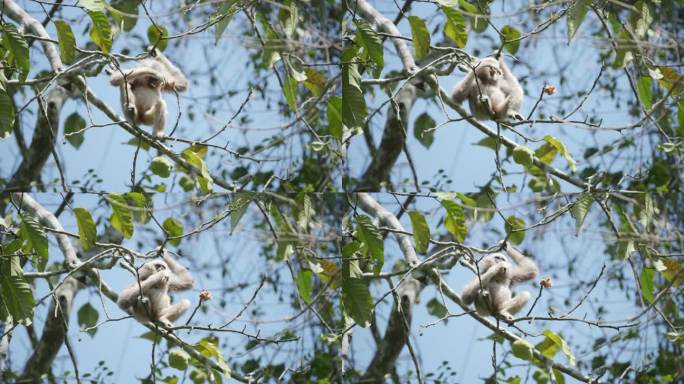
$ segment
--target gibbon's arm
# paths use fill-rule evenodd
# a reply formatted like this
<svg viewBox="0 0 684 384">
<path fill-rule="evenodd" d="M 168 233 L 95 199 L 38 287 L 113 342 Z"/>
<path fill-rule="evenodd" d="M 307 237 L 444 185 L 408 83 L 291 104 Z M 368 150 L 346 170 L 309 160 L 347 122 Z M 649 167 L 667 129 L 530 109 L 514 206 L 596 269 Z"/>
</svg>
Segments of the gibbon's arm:
<svg viewBox="0 0 684 384">
<path fill-rule="evenodd" d="M 140 285 L 137 280 L 131 284 L 120 293 L 117 303 L 121 309 L 126 310 L 134 304 L 140 295 L 140 291 L 145 292 L 159 283 L 164 276 L 163 270 L 153 274 L 145 280 L 140 282 Z"/>
<path fill-rule="evenodd" d="M 472 69 L 453 89 L 451 97 L 453 101 L 460 104 L 469 97 L 470 93 L 477 88 L 475 80 L 475 74 Z"/>
<path fill-rule="evenodd" d="M 166 79 L 165 90 L 172 91 L 182 92 L 188 90 L 188 81 L 184 75 L 181 70 L 172 63 L 161 53 L 157 52 L 156 58 L 158 61 L 165 69 L 168 74 L 168 78 Z"/>
<path fill-rule="evenodd" d="M 485 273 L 481 274 L 479 279 L 476 275 L 464 288 L 461 297 L 465 304 L 468 305 L 472 304 L 475 300 L 477 296 L 479 290 L 481 286 L 483 287 L 487 285 L 497 274 L 501 273 L 501 269 L 500 265 L 492 265 Z"/>
<path fill-rule="evenodd" d="M 140 66 L 133 69 L 124 71 L 118 71 L 111 74 L 110 81 L 112 85 L 121 85 L 124 81 L 130 81 L 135 79 L 139 77 L 145 76 L 152 77 L 162 82 L 165 81 L 163 75 L 156 70 L 152 68 L 145 66 Z"/>
<path fill-rule="evenodd" d="M 163 257 L 169 268 L 172 272 L 169 282 L 169 290 L 184 290 L 192 288 L 194 282 L 192 276 L 188 270 L 180 264 L 173 259 L 168 252 L 164 252 Z"/>
<path fill-rule="evenodd" d="M 511 246 L 510 244 L 506 244 L 506 251 L 513 259 L 517 264 L 510 273 L 512 283 L 518 283 L 534 279 L 538 275 L 539 271 L 536 263 Z"/>
</svg>

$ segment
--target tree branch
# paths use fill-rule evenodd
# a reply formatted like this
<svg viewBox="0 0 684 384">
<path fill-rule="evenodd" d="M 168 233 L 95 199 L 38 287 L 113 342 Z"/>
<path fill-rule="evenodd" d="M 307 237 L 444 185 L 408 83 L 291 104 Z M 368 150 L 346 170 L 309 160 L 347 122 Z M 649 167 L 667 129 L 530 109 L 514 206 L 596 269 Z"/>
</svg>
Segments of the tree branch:
<svg viewBox="0 0 684 384">
<path fill-rule="evenodd" d="M 40 42 L 51 66 L 55 73 L 61 72 L 63 68 L 63 64 L 59 55 L 59 53 L 55 45 L 48 41 L 52 40 L 41 23 L 31 16 L 12 0 L 3 0 L 2 12 L 12 19 L 26 28 L 36 35 L 41 37 Z"/>
<path fill-rule="evenodd" d="M 398 241 L 405 258 L 410 265 L 413 258 L 417 261 L 414 249 L 410 242 L 410 238 L 397 218 L 390 212 L 376 202 L 370 195 L 363 193 L 358 193 L 359 204 L 363 209 L 372 214 L 392 230 Z M 459 306 L 465 312 L 494 332 L 499 334 L 511 342 L 522 339 L 508 330 L 502 329 L 485 317 L 481 316 L 464 304 L 459 294 L 449 287 L 435 268 L 426 268 L 424 271 L 428 276 L 438 287 L 441 292 Z M 581 373 L 578 370 L 556 362 L 542 355 L 536 348 L 533 353 L 535 357 L 546 363 L 556 369 L 586 383 L 595 383 L 594 379 Z"/>
</svg>

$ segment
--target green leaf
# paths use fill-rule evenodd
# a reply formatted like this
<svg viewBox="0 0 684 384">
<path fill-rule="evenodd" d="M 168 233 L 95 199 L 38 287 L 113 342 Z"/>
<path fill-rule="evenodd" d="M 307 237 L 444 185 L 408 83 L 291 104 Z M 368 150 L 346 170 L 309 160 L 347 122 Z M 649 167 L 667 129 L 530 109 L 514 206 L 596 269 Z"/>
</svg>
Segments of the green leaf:
<svg viewBox="0 0 684 384">
<path fill-rule="evenodd" d="M 519 339 L 511 344 L 512 350 L 513 355 L 523 360 L 532 361 L 534 348 L 532 344 L 523 339 Z"/>
<path fill-rule="evenodd" d="M 462 13 L 458 10 L 449 6 L 442 6 L 441 9 L 446 16 L 447 20 L 444 26 L 444 34 L 456 43 L 457 47 L 462 48 L 466 46 L 468 38 L 468 33 L 466 28 L 465 19 Z"/>
<path fill-rule="evenodd" d="M 175 237 L 182 236 L 184 228 L 182 223 L 174 218 L 170 217 L 164 220 L 162 225 L 168 237 Z M 176 239 L 170 239 L 168 242 L 174 246 L 178 246 L 181 241 L 181 237 Z"/>
<path fill-rule="evenodd" d="M 420 17 L 416 16 L 409 16 L 408 19 L 411 28 L 414 51 L 417 59 L 421 59 L 425 57 L 429 52 L 430 48 L 430 34 L 424 21 Z"/>
<path fill-rule="evenodd" d="M 640 76 L 637 83 L 637 88 L 639 96 L 640 101 L 647 111 L 651 110 L 653 105 L 652 104 L 652 78 L 649 76 Z"/>
<path fill-rule="evenodd" d="M 99 316 L 98 311 L 88 303 L 85 303 L 78 311 L 77 316 L 79 327 L 82 330 L 96 326 Z M 91 337 L 94 336 L 97 331 L 97 328 L 93 328 L 86 331 Z"/>
<path fill-rule="evenodd" d="M 184 191 L 188 192 L 193 190 L 195 186 L 195 181 L 187 175 L 183 175 L 179 180 L 179 184 Z"/>
<path fill-rule="evenodd" d="M 442 206 L 446 209 L 447 213 L 445 219 L 445 226 L 449 232 L 453 235 L 458 242 L 463 242 L 468 234 L 468 229 L 465 222 L 465 216 L 462 207 L 453 201 L 445 199 L 441 201 Z"/>
<path fill-rule="evenodd" d="M 568 12 L 567 19 L 567 24 L 568 42 L 572 41 L 572 40 L 583 21 L 587 13 L 589 6 L 590 0 L 575 0 Z"/>
<path fill-rule="evenodd" d="M 343 124 L 350 129 L 362 129 L 365 125 L 365 121 L 367 114 L 367 108 L 361 88 L 361 77 L 359 73 L 357 64 L 353 63 L 357 56 L 351 55 L 351 51 L 348 47 L 343 53 L 342 58 L 342 116 Z"/>
<path fill-rule="evenodd" d="M 195 369 L 194 369 L 190 372 L 189 376 L 193 383 L 194 384 L 202 384 L 208 379 L 207 374 L 203 371 Z"/>
<path fill-rule="evenodd" d="M 124 198 L 130 207 L 134 222 L 144 223 L 143 224 L 148 222 L 150 218 L 150 213 L 153 207 L 153 203 L 151 199 L 147 197 L 144 193 L 138 192 L 128 192 L 123 194 Z"/>
<path fill-rule="evenodd" d="M 154 174 L 159 176 L 163 178 L 168 178 L 170 175 L 173 168 L 173 163 L 168 159 L 164 156 L 157 156 L 151 161 L 150 165 L 150 169 Z"/>
<path fill-rule="evenodd" d="M 556 344 L 561 350 L 566 357 L 570 365 L 574 366 L 576 362 L 576 359 L 574 355 L 571 351 L 568 345 L 562 337 L 552 331 L 547 329 L 542 332 L 545 336 Z"/>
<path fill-rule="evenodd" d="M 170 367 L 177 369 L 181 371 L 185 371 L 188 367 L 188 363 L 190 360 L 190 355 L 182 350 L 176 349 L 169 352 L 168 362 Z"/>
<path fill-rule="evenodd" d="M 681 99 L 678 104 L 677 120 L 678 122 L 678 134 L 680 137 L 684 137 L 684 99 Z M 2 138 L 2 133 L 0 129 L 0 138 Z"/>
<path fill-rule="evenodd" d="M 506 232 L 509 236 L 509 239 L 515 244 L 520 244 L 524 240 L 525 234 L 525 223 L 523 219 L 514 216 L 510 216 L 506 218 L 505 228 Z"/>
<path fill-rule="evenodd" d="M 577 234 L 578 234 L 587 215 L 594 201 L 593 194 L 587 192 L 581 193 L 575 203 L 570 209 L 571 216 L 575 219 L 576 229 Z"/>
<path fill-rule="evenodd" d="M 33 260 L 34 264 L 39 271 L 44 271 L 48 260 L 48 245 L 47 234 L 42 226 L 35 217 L 25 215 L 21 215 L 22 220 L 20 226 L 21 237 L 25 242 L 35 253 Z"/>
<path fill-rule="evenodd" d="M 111 2 L 111 6 L 110 11 L 112 15 L 122 27 L 123 31 L 128 32 L 132 30 L 135 26 L 137 24 L 139 11 L 139 0 L 116 0 Z"/>
<path fill-rule="evenodd" d="M 429 314 L 436 317 L 440 319 L 447 317 L 448 312 L 447 308 L 444 306 L 442 302 L 435 298 L 432 298 L 427 304 L 427 310 Z M 446 324 L 447 319 L 443 320 Z"/>
<path fill-rule="evenodd" d="M 95 243 L 97 238 L 96 227 L 95 223 L 89 211 L 83 208 L 74 208 L 73 210 L 75 215 L 78 227 L 79 235 L 79 240 L 81 245 L 84 250 L 90 249 Z"/>
<path fill-rule="evenodd" d="M 102 11 L 92 11 L 88 12 L 93 24 L 91 28 L 90 35 L 91 40 L 105 53 L 109 53 L 112 45 L 112 35 L 111 26 L 107 17 Z"/>
<path fill-rule="evenodd" d="M 644 298 L 649 304 L 653 303 L 654 297 L 654 284 L 655 270 L 651 268 L 644 268 L 641 273 L 639 277 L 639 283 L 641 288 L 641 292 Z"/>
<path fill-rule="evenodd" d="M 364 55 L 370 58 L 377 66 L 381 70 L 384 66 L 384 51 L 381 38 L 373 28 L 363 19 L 356 19 L 355 24 L 357 28 L 355 40 L 364 50 Z"/>
<path fill-rule="evenodd" d="M 56 28 L 59 45 L 60 57 L 64 63 L 68 64 L 73 62 L 76 56 L 76 40 L 70 25 L 68 22 L 61 20 L 55 20 L 54 23 Z"/>
<path fill-rule="evenodd" d="M 364 252 L 364 255 L 370 256 L 374 265 L 374 273 L 377 275 L 381 270 L 384 263 L 384 244 L 383 237 L 378 228 L 373 224 L 368 216 L 362 215 L 356 215 L 355 218 L 357 225 L 358 236 L 363 242 L 362 248 Z"/>
<path fill-rule="evenodd" d="M 365 328 L 369 326 L 372 318 L 373 304 L 372 298 L 368 289 L 367 285 L 363 279 L 344 277 L 342 285 L 341 299 L 344 306 L 344 312 L 348 315 L 360 326 Z"/>
<path fill-rule="evenodd" d="M 245 193 L 243 194 L 236 194 L 235 199 L 230 203 L 229 207 L 231 211 L 230 215 L 231 221 L 231 235 L 236 228 L 240 220 L 243 216 L 252 201 L 252 195 L 249 193 Z"/>
<path fill-rule="evenodd" d="M 299 294 L 306 304 L 310 304 L 311 299 L 311 295 L 313 284 L 313 274 L 311 270 L 307 269 L 302 269 L 298 274 L 296 282 Z"/>
<path fill-rule="evenodd" d="M 31 287 L 26 281 L 23 276 L 23 272 L 18 255 L 0 258 L 0 291 L 0 308 L 4 308 L 9 314 L 14 322 L 20 324 L 27 326 L 31 324 L 34 311 L 35 301 Z M 2 253 L 6 250 L 3 248 Z"/>
<path fill-rule="evenodd" d="M 74 148 L 79 149 L 84 140 L 84 133 L 86 126 L 86 122 L 76 111 L 67 117 L 64 124 L 64 134 L 66 139 Z"/>
<path fill-rule="evenodd" d="M 501 29 L 501 35 L 502 43 L 505 43 L 504 47 L 509 53 L 514 54 L 518 51 L 520 44 L 520 40 L 517 40 L 521 37 L 521 33 L 515 28 L 507 25 Z"/>
<path fill-rule="evenodd" d="M 576 161 L 572 157 L 569 151 L 565 145 L 558 139 L 554 137 L 549 135 L 545 135 L 544 140 L 551 145 L 563 156 L 573 172 L 576 170 Z"/>
<path fill-rule="evenodd" d="M 3 88 L 0 92 L 0 139 L 6 138 L 12 133 L 13 129 L 14 122 L 15 116 L 15 111 L 13 103 L 11 99 Z"/>
<path fill-rule="evenodd" d="M 233 5 L 235 1 L 231 0 L 220 3 L 216 6 L 216 11 L 211 17 L 212 20 L 216 20 L 215 25 L 215 43 L 217 43 L 220 39 L 225 30 L 230 23 L 235 12 Z"/>
<path fill-rule="evenodd" d="M 123 196 L 117 193 L 113 193 L 106 195 L 106 198 L 112 208 L 112 214 L 110 217 L 110 222 L 113 227 L 121 233 L 127 239 L 131 238 L 134 230 L 134 226 L 131 212 L 126 201 Z"/>
<path fill-rule="evenodd" d="M 297 81 L 289 75 L 284 81 L 283 86 L 283 92 L 287 103 L 291 110 L 295 112 L 298 110 L 296 101 L 297 97 Z"/>
<path fill-rule="evenodd" d="M 517 163 L 527 167 L 532 166 L 534 157 L 534 152 L 530 149 L 526 147 L 522 146 L 518 146 L 513 150 L 512 154 L 514 161 Z"/>
<path fill-rule="evenodd" d="M 328 100 L 327 109 L 327 115 L 330 134 L 334 137 L 339 141 L 342 141 L 343 137 L 342 109 L 342 98 L 338 96 L 333 96 Z"/>
<path fill-rule="evenodd" d="M 197 178 L 198 183 L 199 181 L 200 190 L 205 193 L 210 193 L 213 187 L 213 180 L 211 176 L 208 171 L 207 167 L 201 156 L 194 151 L 192 146 L 187 148 L 181 152 L 181 157 L 185 159 L 194 169 L 198 170 L 200 174 Z"/>
<path fill-rule="evenodd" d="M 490 11 L 488 3 L 480 1 L 476 1 L 477 5 L 471 3 L 465 0 L 459 0 L 458 2 L 460 6 L 469 16 L 471 26 L 474 31 L 478 33 L 482 33 L 488 28 L 489 24 L 489 19 Z"/>
<path fill-rule="evenodd" d="M 3 40 L 6 44 L 5 45 L 11 54 L 13 61 L 21 71 L 19 78 L 19 81 L 23 83 L 27 76 L 30 69 L 30 60 L 28 43 L 26 41 L 13 24 L 2 24 Z"/>
<path fill-rule="evenodd" d="M 426 148 L 430 147 L 434 140 L 434 129 L 436 125 L 435 121 L 431 117 L 427 112 L 423 112 L 415 121 L 414 126 L 414 137 Z"/>
<path fill-rule="evenodd" d="M 78 3 L 79 6 L 83 7 L 89 11 L 97 11 L 104 12 L 106 9 L 107 3 L 103 0 L 79 0 Z"/>
<path fill-rule="evenodd" d="M 304 71 L 306 78 L 304 81 L 304 86 L 311 91 L 314 96 L 318 97 L 322 95 L 325 90 L 328 81 L 324 74 L 314 69 L 309 67 L 305 67 Z"/>
<path fill-rule="evenodd" d="M 151 45 L 163 52 L 168 45 L 168 30 L 163 26 L 158 24 L 156 25 L 150 25 L 147 31 L 147 34 L 150 45 Z"/>
<path fill-rule="evenodd" d="M 411 222 L 413 231 L 413 235 L 416 246 L 416 252 L 423 254 L 427 251 L 429 243 L 430 235 L 430 230 L 427 222 L 424 216 L 421 212 L 417 211 L 410 211 L 409 215 Z"/>
</svg>

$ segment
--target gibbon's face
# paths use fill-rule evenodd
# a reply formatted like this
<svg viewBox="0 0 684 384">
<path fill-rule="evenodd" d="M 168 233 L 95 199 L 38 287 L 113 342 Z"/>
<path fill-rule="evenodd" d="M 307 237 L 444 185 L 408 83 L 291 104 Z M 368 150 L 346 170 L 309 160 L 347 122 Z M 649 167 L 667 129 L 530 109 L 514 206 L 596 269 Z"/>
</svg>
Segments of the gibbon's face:
<svg viewBox="0 0 684 384">
<path fill-rule="evenodd" d="M 139 272 L 140 279 L 143 280 L 147 279 L 148 277 L 157 272 L 165 270 L 168 268 L 167 264 L 162 260 L 154 260 L 144 264 L 140 269 Z"/>
<path fill-rule="evenodd" d="M 508 259 L 505 255 L 498 253 L 494 253 L 496 254 L 489 255 L 485 257 L 481 260 L 479 264 L 480 272 L 486 272 L 488 269 L 497 264 L 504 263 L 508 265 Z"/>
<path fill-rule="evenodd" d="M 477 68 L 477 75 L 480 80 L 484 83 L 496 83 L 501 76 L 501 72 L 499 68 L 495 66 L 491 65 L 484 65 Z"/>
</svg>

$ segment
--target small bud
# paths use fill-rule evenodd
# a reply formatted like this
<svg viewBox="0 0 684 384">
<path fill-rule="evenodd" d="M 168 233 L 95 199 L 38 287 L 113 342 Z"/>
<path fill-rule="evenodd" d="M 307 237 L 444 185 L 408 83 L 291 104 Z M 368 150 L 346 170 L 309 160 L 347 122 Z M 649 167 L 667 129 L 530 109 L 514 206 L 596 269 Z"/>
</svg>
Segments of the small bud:
<svg viewBox="0 0 684 384">
<path fill-rule="evenodd" d="M 551 277 L 545 277 L 540 281 L 540 285 L 545 288 L 551 288 L 553 284 Z"/>
<path fill-rule="evenodd" d="M 208 301 L 212 299 L 212 295 L 209 291 L 205 290 L 204 290 L 200 292 L 199 297 L 200 301 Z"/>
<path fill-rule="evenodd" d="M 556 87 L 552 85 L 545 85 L 542 91 L 548 95 L 552 95 L 555 94 L 556 90 Z"/>
</svg>

